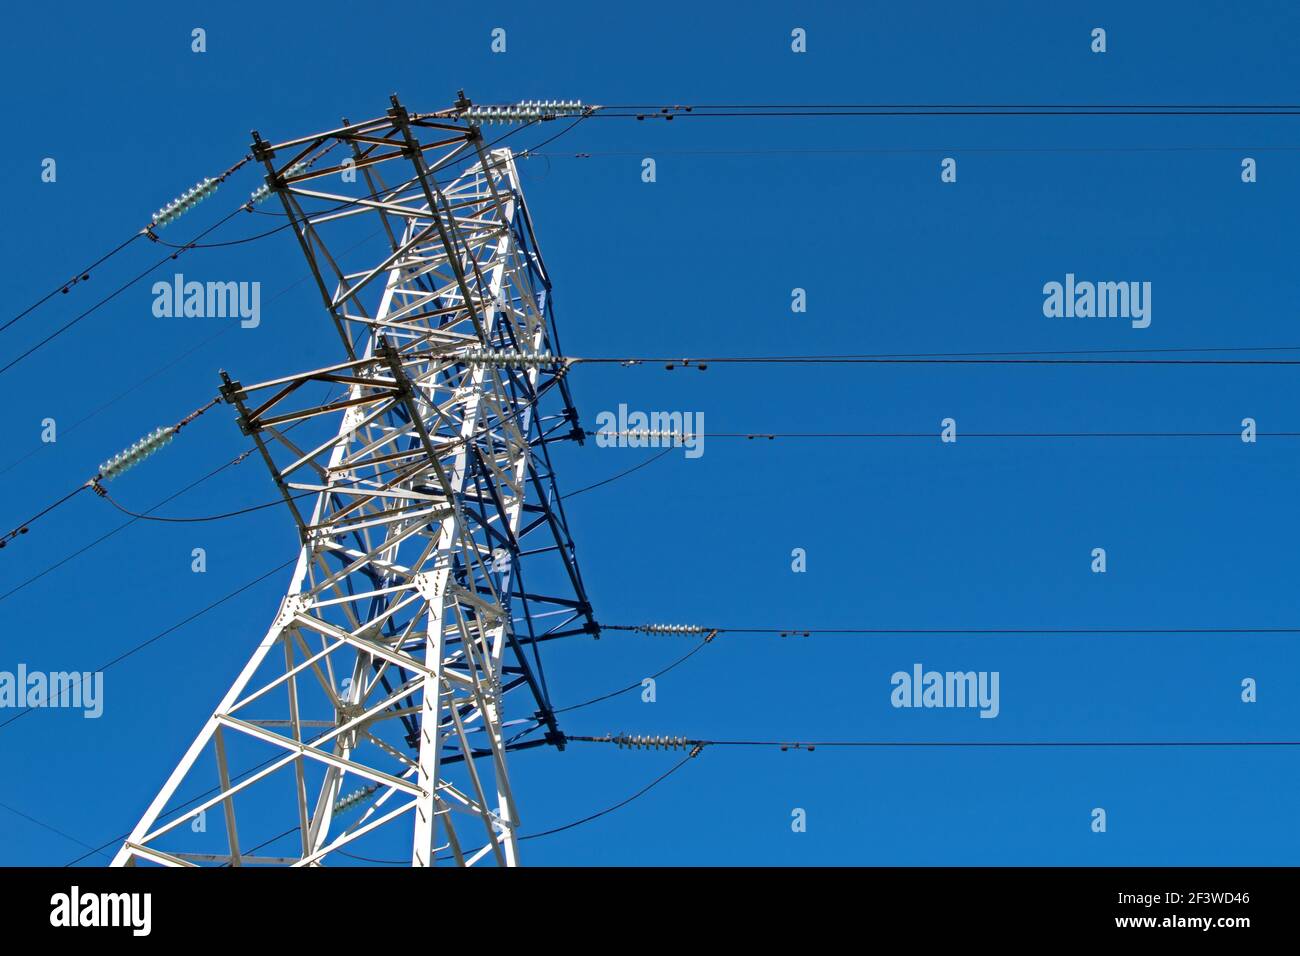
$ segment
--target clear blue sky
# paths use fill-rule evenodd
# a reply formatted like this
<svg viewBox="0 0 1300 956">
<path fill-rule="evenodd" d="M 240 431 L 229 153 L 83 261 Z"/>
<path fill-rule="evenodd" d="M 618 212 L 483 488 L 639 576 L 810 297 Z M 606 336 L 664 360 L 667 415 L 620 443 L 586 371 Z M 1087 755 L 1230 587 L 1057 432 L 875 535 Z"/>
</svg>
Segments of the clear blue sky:
<svg viewBox="0 0 1300 956">
<path fill-rule="evenodd" d="M 522 165 L 529 202 L 554 283 L 563 343 L 570 354 L 785 354 L 1297 345 L 1295 248 L 1300 116 L 590 121 Z M 127 11 L 93 4 L 13 7 L 4 39 L 4 319 L 143 224 L 162 203 L 245 153 L 251 127 L 279 139 L 382 113 L 393 90 L 417 111 L 450 105 L 459 87 L 480 102 L 573 97 L 591 103 L 1296 103 L 1300 12 L 1285 2 L 1202 9 L 1184 4 L 746 4 L 743 16 L 698 4 L 447 7 L 322 2 L 277 22 L 262 5 L 146 3 Z M 677 453 L 571 503 L 570 519 L 599 619 L 790 627 L 1295 626 L 1297 438 L 965 441 L 935 441 L 712 441 L 697 461 Z M 1283 864 L 1297 860 L 1294 749 L 779 751 L 711 749 L 649 795 L 598 822 L 524 845 L 524 861 L 542 864 Z M 1297 739 L 1296 636 L 722 638 L 660 682 L 654 705 L 632 694 L 565 716 L 569 733 L 640 732 L 723 738 L 954 740 Z M 1294 368 L 845 367 L 714 368 L 706 372 L 582 367 L 571 379 L 584 421 L 613 408 L 700 411 L 715 431 L 934 431 L 950 415 L 963 431 L 1233 432 L 1248 415 L 1265 431 L 1300 432 Z M 336 359 L 334 333 L 307 283 L 302 259 L 284 232 L 255 244 L 189 253 L 177 266 L 188 278 L 261 281 L 263 324 L 244 331 L 221 319 L 154 319 L 144 282 L 0 378 L 0 488 L 4 529 L 86 478 L 108 455 L 213 396 L 223 366 L 248 382 Z M 0 802 L 95 846 L 130 828 L 262 635 L 288 575 L 269 580 L 107 672 L 104 717 L 41 710 L 0 730 Z M 275 508 L 219 525 L 136 524 L 1 602 L 0 669 L 91 669 L 292 556 L 289 516 Z M 677 758 L 581 745 L 519 753 L 511 767 L 526 832 L 561 825 L 631 795 Z M 611 636 L 546 648 L 555 704 L 583 701 L 656 671 L 688 648 L 680 639 Z M 223 407 L 114 490 L 140 511 L 246 447 Z M 0 553 L 0 593 L 120 524 L 121 515 L 87 495 Z M 928 668 L 1001 672 L 1001 714 L 891 708 L 889 675 L 919 661 Z M 1041 287 L 1066 275 L 1153 283 L 1153 324 L 1043 317 Z M 0 336 L 6 361 L 154 260 L 144 242 Z M 221 512 L 272 498 L 269 478 L 252 461 L 163 509 L 170 516 Z M 61 864 L 82 854 L 78 843 L 0 809 L 0 864 Z M 560 450 L 562 488 L 575 489 L 632 466 L 651 452 L 588 446 Z M 187 236 L 242 200 L 258 182 L 247 170 L 173 230 Z M 249 236 L 267 221 L 241 216 L 212 239 Z M 958 158 L 958 183 L 939 183 L 942 157 Z M 1108 833 L 1089 832 L 1091 808 L 1107 808 Z M 1259 703 L 1239 701 L 1242 678 L 1259 681 Z M 1108 550 L 1107 574 L 1089 573 L 1092 548 Z M 491 28 L 507 29 L 507 54 L 489 52 Z M 808 290 L 807 314 L 790 313 L 791 288 Z M 1108 30 L 1108 53 L 1090 53 L 1089 31 Z M 1259 182 L 1241 183 L 1242 157 L 1258 159 Z M 207 549 L 208 573 L 190 573 L 191 548 Z M 190 53 L 191 28 L 206 28 L 208 53 Z M 40 444 L 45 417 L 59 421 L 58 444 Z M 807 29 L 808 53 L 790 52 L 792 28 Z M 641 182 L 641 158 L 657 159 L 657 183 Z M 807 810 L 808 832 L 791 832 L 791 809 Z M 791 573 L 794 547 L 807 549 L 808 572 Z M 40 182 L 43 158 L 57 160 L 57 183 Z"/>
</svg>

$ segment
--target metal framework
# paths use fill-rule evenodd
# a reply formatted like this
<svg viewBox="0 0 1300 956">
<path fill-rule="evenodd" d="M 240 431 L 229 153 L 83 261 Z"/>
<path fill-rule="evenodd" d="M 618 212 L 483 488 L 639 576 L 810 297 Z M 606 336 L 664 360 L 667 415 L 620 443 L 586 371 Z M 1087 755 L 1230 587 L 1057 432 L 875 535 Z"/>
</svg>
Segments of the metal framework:
<svg viewBox="0 0 1300 956">
<path fill-rule="evenodd" d="M 510 151 L 487 146 L 464 108 L 427 115 L 409 114 L 394 97 L 386 116 L 275 145 L 254 134 L 254 151 L 296 232 L 344 351 L 341 363 L 248 386 L 223 375 L 223 391 L 283 495 L 302 542 L 297 564 L 279 612 L 249 661 L 114 859 L 114 865 L 312 865 L 398 858 L 418 867 L 440 862 L 517 864 L 519 814 L 506 767 L 510 751 L 565 743 L 550 704 L 538 646 L 551 639 L 597 632 L 551 468 L 551 442 L 583 439 L 559 356 L 549 285 Z M 340 265 L 367 228 L 387 246 L 381 258 L 354 272 Z M 352 179 L 352 194 L 332 191 Z"/>
</svg>

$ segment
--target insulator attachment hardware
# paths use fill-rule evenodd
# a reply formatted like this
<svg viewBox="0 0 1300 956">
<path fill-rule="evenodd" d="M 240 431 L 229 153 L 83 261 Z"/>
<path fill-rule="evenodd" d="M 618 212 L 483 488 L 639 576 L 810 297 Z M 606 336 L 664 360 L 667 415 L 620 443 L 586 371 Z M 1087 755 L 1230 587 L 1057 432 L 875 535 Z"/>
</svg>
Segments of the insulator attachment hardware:
<svg viewBox="0 0 1300 956">
<path fill-rule="evenodd" d="M 164 426 L 156 429 L 121 452 L 115 455 L 106 462 L 100 465 L 98 478 L 107 481 L 119 476 L 159 450 L 173 439 L 177 430 L 177 426 Z"/>
<path fill-rule="evenodd" d="M 220 179 L 209 177 L 200 182 L 180 196 L 174 199 L 154 214 L 152 225 L 161 228 L 176 220 L 214 192 L 220 184 Z"/>
</svg>

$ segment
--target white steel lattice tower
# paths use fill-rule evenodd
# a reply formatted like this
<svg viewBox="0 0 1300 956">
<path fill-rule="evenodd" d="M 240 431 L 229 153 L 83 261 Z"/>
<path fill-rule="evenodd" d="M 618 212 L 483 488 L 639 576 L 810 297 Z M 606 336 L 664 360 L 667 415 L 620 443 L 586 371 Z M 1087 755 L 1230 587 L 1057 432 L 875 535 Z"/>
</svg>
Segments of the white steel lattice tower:
<svg viewBox="0 0 1300 956">
<path fill-rule="evenodd" d="M 116 856 L 114 865 L 312 865 L 363 860 L 516 864 L 520 815 L 507 771 L 507 754 L 533 746 L 565 746 L 546 692 L 539 645 L 554 638 L 599 634 L 584 590 L 551 464 L 550 444 L 581 437 L 558 352 L 549 288 L 510 150 L 486 147 L 466 101 L 438 114 L 410 114 L 395 99 L 386 116 L 276 145 L 255 137 L 254 156 L 266 165 L 268 185 L 254 199 L 278 196 L 296 232 L 345 353 L 338 364 L 253 385 L 225 379 L 223 393 L 274 479 L 299 530 L 300 554 L 280 610 L 249 661 Z M 360 270 L 345 271 L 340 261 L 369 239 L 384 243 L 383 256 Z"/>
</svg>

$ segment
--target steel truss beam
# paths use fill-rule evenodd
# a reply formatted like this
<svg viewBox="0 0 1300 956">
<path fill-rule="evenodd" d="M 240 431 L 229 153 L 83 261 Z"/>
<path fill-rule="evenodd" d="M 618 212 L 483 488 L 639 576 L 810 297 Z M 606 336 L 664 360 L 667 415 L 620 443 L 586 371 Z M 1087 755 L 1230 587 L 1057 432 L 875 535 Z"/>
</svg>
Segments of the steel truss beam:
<svg viewBox="0 0 1300 956">
<path fill-rule="evenodd" d="M 476 126 L 410 114 L 395 100 L 387 116 L 273 146 L 255 136 L 254 150 L 292 223 L 347 357 L 339 364 L 248 386 L 223 375 L 223 392 L 268 468 L 296 524 L 301 549 L 290 587 L 260 645 L 114 859 L 114 865 L 316 865 L 406 854 L 414 867 L 436 862 L 517 864 L 519 811 L 507 772 L 508 752 L 563 741 L 548 695 L 539 645 L 564 635 L 598 634 L 555 483 L 549 443 L 582 437 L 561 363 L 505 368 L 466 359 L 466 353 L 487 348 L 558 355 L 547 272 L 536 245 L 511 151 L 484 149 Z M 376 263 L 348 272 L 330 249 L 361 222 L 378 227 L 389 249 Z M 359 194 L 332 193 L 347 165 L 316 166 L 336 152 L 351 158 Z M 467 159 L 465 171 L 444 183 L 439 174 Z M 508 718 L 508 700 L 528 703 Z"/>
</svg>

